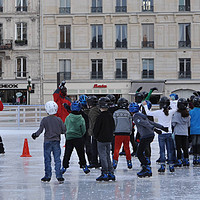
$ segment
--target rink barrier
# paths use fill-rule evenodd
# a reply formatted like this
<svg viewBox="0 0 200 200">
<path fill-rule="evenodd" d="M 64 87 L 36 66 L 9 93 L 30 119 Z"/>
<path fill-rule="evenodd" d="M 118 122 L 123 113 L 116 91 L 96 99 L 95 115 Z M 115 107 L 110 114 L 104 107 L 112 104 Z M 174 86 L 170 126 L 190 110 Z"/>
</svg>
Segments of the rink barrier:
<svg viewBox="0 0 200 200">
<path fill-rule="evenodd" d="M 9 126 L 16 127 L 32 127 L 39 126 L 41 120 L 44 116 L 48 116 L 47 115 L 45 111 L 44 105 L 4 105 L 4 107 L 3 111 L 0 112 L 0 127 L 11 127 Z"/>
</svg>

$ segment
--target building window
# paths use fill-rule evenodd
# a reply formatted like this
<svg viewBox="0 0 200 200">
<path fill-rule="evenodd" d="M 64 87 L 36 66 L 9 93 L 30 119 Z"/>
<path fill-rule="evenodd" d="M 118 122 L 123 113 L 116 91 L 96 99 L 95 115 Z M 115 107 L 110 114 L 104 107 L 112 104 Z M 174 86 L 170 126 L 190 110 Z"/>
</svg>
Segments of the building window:
<svg viewBox="0 0 200 200">
<path fill-rule="evenodd" d="M 57 74 L 57 80 L 58 84 L 63 80 L 71 80 L 71 60 L 64 59 L 60 59 L 59 62 L 59 72 Z"/>
<path fill-rule="evenodd" d="M 60 0 L 60 4 L 59 13 L 62 14 L 66 14 L 71 12 L 71 5 L 69 4 L 71 4 L 70 0 Z"/>
<path fill-rule="evenodd" d="M 116 7 L 115 11 L 118 12 L 127 12 L 127 1 L 125 0 L 116 0 Z"/>
<path fill-rule="evenodd" d="M 142 10 L 143 12 L 148 11 L 153 11 L 153 0 L 143 0 Z"/>
<path fill-rule="evenodd" d="M 92 4 L 91 11 L 93 13 L 102 13 L 102 0 L 92 0 Z"/>
<path fill-rule="evenodd" d="M 99 60 L 92 60 L 92 66 L 91 79 L 103 79 L 103 60 L 101 59 L 97 59 Z"/>
<path fill-rule="evenodd" d="M 116 25 L 116 38 L 115 47 L 118 48 L 127 48 L 127 25 Z"/>
<path fill-rule="evenodd" d="M 190 0 L 179 0 L 179 11 L 190 11 Z"/>
<path fill-rule="evenodd" d="M 145 48 L 154 48 L 154 25 L 152 24 L 143 24 L 142 26 L 143 32 L 143 36 L 142 47 Z"/>
<path fill-rule="evenodd" d="M 27 23 L 17 23 L 16 26 L 16 36 L 15 43 L 16 45 L 20 45 L 21 46 L 26 45 L 28 44 L 27 37 Z"/>
<path fill-rule="evenodd" d="M 18 58 L 17 59 L 17 64 L 16 62 L 17 68 L 16 77 L 19 78 L 26 78 L 27 70 L 26 64 L 27 66 L 26 58 L 24 57 L 20 57 Z"/>
<path fill-rule="evenodd" d="M 116 59 L 116 71 L 115 78 L 118 79 L 127 79 L 127 59 Z"/>
<path fill-rule="evenodd" d="M 179 75 L 179 79 L 186 79 L 184 78 L 189 79 L 191 78 L 191 59 L 189 58 L 184 58 L 186 59 L 181 58 L 180 60 L 179 58 L 179 69 L 180 67 Z"/>
<path fill-rule="evenodd" d="M 3 0 L 0 0 L 0 12 L 3 12 Z"/>
<path fill-rule="evenodd" d="M 3 69 L 2 62 L 2 58 L 0 58 L 0 78 L 2 78 L 3 71 L 2 67 Z"/>
<path fill-rule="evenodd" d="M 142 67 L 143 65 L 142 78 L 145 79 L 153 79 L 154 77 L 154 59 L 142 59 Z"/>
<path fill-rule="evenodd" d="M 59 48 L 62 49 L 71 49 L 71 27 L 70 25 L 66 25 L 64 26 L 60 26 L 60 41 Z"/>
<path fill-rule="evenodd" d="M 91 27 L 92 33 L 92 37 L 91 48 L 103 48 L 103 39 L 102 41 L 103 26 L 101 25 L 92 25 Z"/>
<path fill-rule="evenodd" d="M 3 24 L 0 24 L 0 44 L 3 44 Z"/>
<path fill-rule="evenodd" d="M 183 48 L 188 47 L 186 48 L 191 48 L 191 31 L 190 24 L 179 24 L 179 48 Z"/>
<path fill-rule="evenodd" d="M 27 0 L 17 0 L 16 3 L 16 11 L 27 11 Z"/>
</svg>

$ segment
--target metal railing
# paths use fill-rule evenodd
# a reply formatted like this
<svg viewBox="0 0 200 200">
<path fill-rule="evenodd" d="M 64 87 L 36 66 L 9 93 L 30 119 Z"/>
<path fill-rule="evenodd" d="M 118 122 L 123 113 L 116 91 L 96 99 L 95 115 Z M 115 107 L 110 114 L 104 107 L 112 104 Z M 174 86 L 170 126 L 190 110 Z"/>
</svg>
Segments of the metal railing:
<svg viewBox="0 0 200 200">
<path fill-rule="evenodd" d="M 39 126 L 42 118 L 47 115 L 45 111 L 44 105 L 4 105 L 4 107 L 3 111 L 0 112 L 0 127 L 32 127 Z"/>
</svg>

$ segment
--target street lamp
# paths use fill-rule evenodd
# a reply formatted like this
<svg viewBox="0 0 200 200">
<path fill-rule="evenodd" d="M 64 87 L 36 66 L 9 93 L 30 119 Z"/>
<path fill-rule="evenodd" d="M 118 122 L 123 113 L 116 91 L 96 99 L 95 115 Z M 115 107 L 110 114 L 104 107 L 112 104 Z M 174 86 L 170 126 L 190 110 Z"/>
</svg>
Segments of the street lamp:
<svg viewBox="0 0 200 200">
<path fill-rule="evenodd" d="M 28 105 L 30 105 L 30 100 L 31 86 L 31 82 L 32 80 L 30 76 L 29 76 L 27 80 L 28 82 L 27 88 L 28 96 Z"/>
</svg>

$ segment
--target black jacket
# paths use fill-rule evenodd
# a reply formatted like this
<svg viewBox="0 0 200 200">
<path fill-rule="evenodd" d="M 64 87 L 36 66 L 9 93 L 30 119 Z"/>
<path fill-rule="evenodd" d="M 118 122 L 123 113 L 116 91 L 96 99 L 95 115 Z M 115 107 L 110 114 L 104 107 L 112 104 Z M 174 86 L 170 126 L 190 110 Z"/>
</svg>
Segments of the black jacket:
<svg viewBox="0 0 200 200">
<path fill-rule="evenodd" d="M 97 118 L 93 131 L 94 133 L 94 137 L 95 137 L 97 141 L 104 143 L 105 142 L 112 142 L 113 138 L 113 133 L 115 129 L 115 125 L 114 120 L 110 112 L 108 111 L 103 111 Z"/>
</svg>

